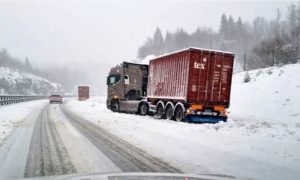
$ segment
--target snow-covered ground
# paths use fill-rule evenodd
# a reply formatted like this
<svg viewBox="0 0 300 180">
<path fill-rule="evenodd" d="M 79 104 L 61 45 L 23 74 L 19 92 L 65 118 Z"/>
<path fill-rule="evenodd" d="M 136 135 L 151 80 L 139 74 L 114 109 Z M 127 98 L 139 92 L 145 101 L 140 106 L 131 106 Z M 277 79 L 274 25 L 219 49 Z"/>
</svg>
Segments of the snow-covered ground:
<svg viewBox="0 0 300 180">
<path fill-rule="evenodd" d="M 40 108 L 45 106 L 46 103 L 48 103 L 48 100 L 37 100 L 39 101 L 22 102 L 24 103 L 13 104 L 5 106 L 0 106 L 0 143 L 2 142 L 4 138 L 10 134 L 12 130 L 19 126 L 19 124 L 23 122 L 24 118 L 34 111 L 36 109 L 40 109 Z"/>
<path fill-rule="evenodd" d="M 265 179 L 298 179 L 300 176 L 300 145 L 300 64 L 294 64 L 285 66 L 278 68 L 270 68 L 252 71 L 249 72 L 252 81 L 247 83 L 243 83 L 244 73 L 235 74 L 233 79 L 232 96 L 230 111 L 231 111 L 229 120 L 225 123 L 211 124 L 196 124 L 176 122 L 167 120 L 158 120 L 148 116 L 145 117 L 131 114 L 117 113 L 113 113 L 107 110 L 105 103 L 105 97 L 95 97 L 85 101 L 71 100 L 67 102 L 66 106 L 74 112 L 104 128 L 151 154 L 164 160 L 185 172 L 192 173 L 207 173 L 231 175 L 244 178 Z"/>
<path fill-rule="evenodd" d="M 243 82 L 246 73 L 239 73 L 234 76 L 233 81 L 233 86 L 231 94 L 231 107 L 230 109 L 232 118 L 237 120 L 258 121 L 271 125 L 279 123 L 285 124 L 291 128 L 294 126 L 300 126 L 300 79 L 300 64 L 292 64 L 290 65 L 286 65 L 282 67 L 276 67 L 250 71 L 249 73 L 251 81 L 247 83 Z"/>
</svg>

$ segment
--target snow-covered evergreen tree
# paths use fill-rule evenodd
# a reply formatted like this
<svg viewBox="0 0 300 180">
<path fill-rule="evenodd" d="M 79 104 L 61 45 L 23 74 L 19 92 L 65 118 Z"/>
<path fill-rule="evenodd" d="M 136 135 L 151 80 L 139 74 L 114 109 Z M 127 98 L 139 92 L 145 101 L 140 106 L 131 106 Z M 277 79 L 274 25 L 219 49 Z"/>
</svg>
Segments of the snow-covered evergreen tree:
<svg viewBox="0 0 300 180">
<path fill-rule="evenodd" d="M 153 53 L 156 55 L 162 54 L 163 52 L 163 50 L 164 40 L 160 29 L 157 26 L 155 33 L 154 32 L 153 42 L 152 47 L 153 45 Z"/>
<path fill-rule="evenodd" d="M 225 14 L 223 14 L 221 18 L 220 27 L 219 31 L 221 38 L 226 39 L 228 36 L 229 27 L 228 26 L 228 22 L 227 18 Z"/>
</svg>

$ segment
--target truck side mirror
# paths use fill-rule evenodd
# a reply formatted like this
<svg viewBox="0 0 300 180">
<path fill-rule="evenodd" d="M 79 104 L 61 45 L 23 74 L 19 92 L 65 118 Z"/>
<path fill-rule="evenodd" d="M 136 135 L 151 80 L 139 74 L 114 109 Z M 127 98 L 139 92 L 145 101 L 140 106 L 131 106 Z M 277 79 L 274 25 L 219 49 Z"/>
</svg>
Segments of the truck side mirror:
<svg viewBox="0 0 300 180">
<path fill-rule="evenodd" d="M 109 84 L 110 80 L 110 76 L 108 76 L 107 79 L 106 85 L 110 85 L 110 82 Z"/>
</svg>

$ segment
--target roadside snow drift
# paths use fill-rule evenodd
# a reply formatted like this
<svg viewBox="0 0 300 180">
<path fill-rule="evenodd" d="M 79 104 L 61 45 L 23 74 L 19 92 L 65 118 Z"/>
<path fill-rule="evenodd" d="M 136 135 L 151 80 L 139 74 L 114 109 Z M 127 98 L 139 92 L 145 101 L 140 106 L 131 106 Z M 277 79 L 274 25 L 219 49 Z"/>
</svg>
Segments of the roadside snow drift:
<svg viewBox="0 0 300 180">
<path fill-rule="evenodd" d="M 36 109 L 40 109 L 42 107 L 47 103 L 48 103 L 48 100 L 38 100 L 36 101 L 25 102 L 4 106 L 0 106 L 0 145 L 4 138 L 10 134 L 13 129 L 18 127 L 23 121 L 26 117 Z"/>
<path fill-rule="evenodd" d="M 281 67 L 250 71 L 250 82 L 244 83 L 244 73 L 234 74 L 231 96 L 232 100 L 230 109 L 231 113 L 228 122 L 215 124 L 196 124 L 176 122 L 167 120 L 159 120 L 152 117 L 121 113 L 113 113 L 106 109 L 105 97 L 96 97 L 86 101 L 69 100 L 66 106 L 75 113 L 100 126 L 138 147 L 180 169 L 184 172 L 197 174 L 206 173 L 230 175 L 242 178 L 267 179 L 296 179 L 300 177 L 300 94 L 300 64 L 294 64 Z"/>
<path fill-rule="evenodd" d="M 275 67 L 249 71 L 250 82 L 244 83 L 245 73 L 239 73 L 234 76 L 233 81 L 233 85 L 231 95 L 231 117 L 236 120 L 256 121 L 273 124 L 274 123 L 280 123 L 287 124 L 291 126 L 295 125 L 298 126 L 300 122 L 300 64 L 294 64 L 281 67 Z"/>
</svg>

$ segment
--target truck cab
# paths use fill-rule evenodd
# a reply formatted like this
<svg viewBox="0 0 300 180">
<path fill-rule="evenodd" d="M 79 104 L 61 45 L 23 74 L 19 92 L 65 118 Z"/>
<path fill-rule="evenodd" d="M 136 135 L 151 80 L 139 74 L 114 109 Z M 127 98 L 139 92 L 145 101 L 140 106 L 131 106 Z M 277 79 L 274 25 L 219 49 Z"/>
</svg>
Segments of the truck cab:
<svg viewBox="0 0 300 180">
<path fill-rule="evenodd" d="M 148 65 L 132 63 L 128 62 L 123 62 L 123 63 L 112 68 L 111 69 L 107 78 L 107 108 L 113 111 L 121 111 L 135 113 L 147 114 L 148 109 L 147 108 L 147 103 L 146 98 L 147 92 L 148 70 Z"/>
</svg>

